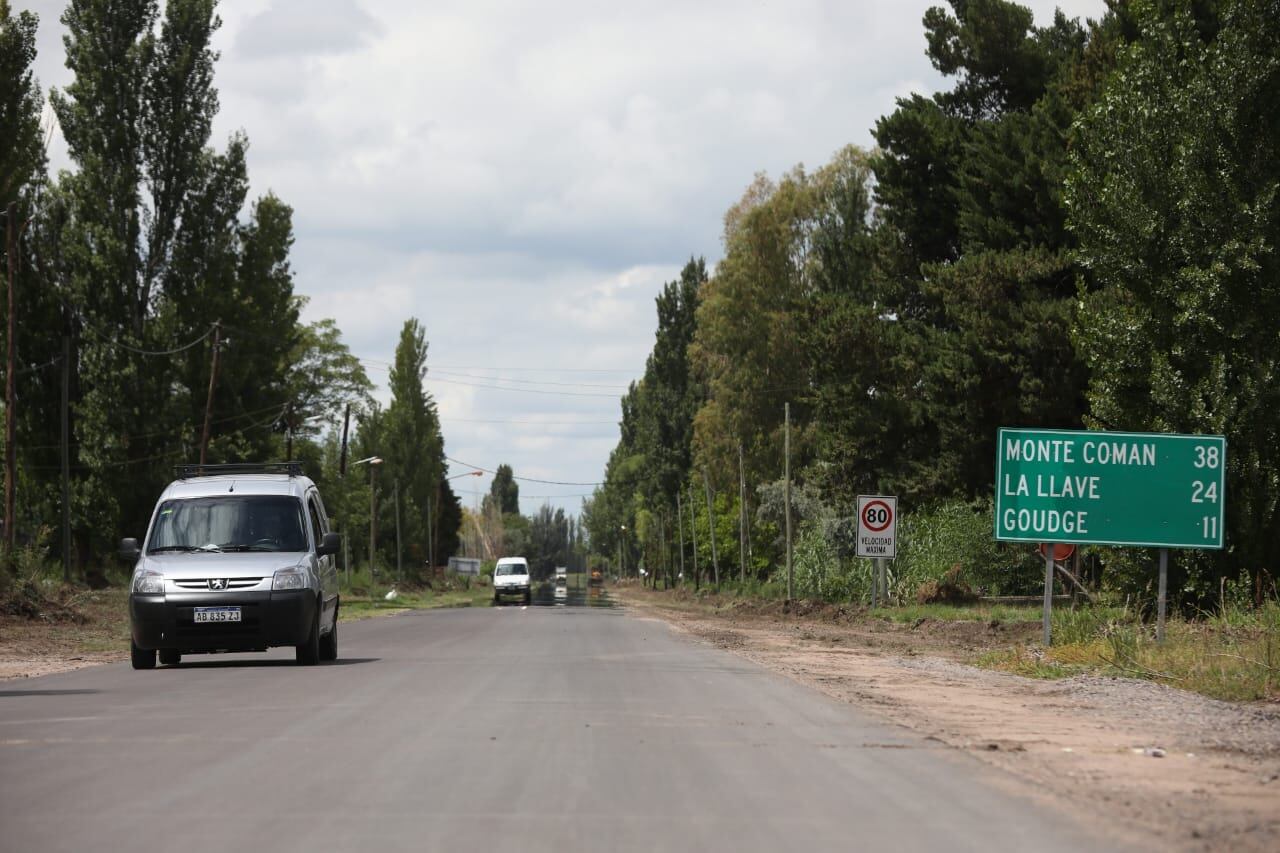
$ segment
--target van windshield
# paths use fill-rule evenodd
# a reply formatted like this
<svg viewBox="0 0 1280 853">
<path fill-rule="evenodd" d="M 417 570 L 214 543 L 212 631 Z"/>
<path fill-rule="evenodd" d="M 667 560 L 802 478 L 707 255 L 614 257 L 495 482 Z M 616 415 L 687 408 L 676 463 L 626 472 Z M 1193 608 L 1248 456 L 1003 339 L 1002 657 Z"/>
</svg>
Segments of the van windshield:
<svg viewBox="0 0 1280 853">
<path fill-rule="evenodd" d="M 521 564 L 504 564 L 496 566 L 496 574 L 500 576 L 507 575 L 527 575 L 527 568 Z"/>
<path fill-rule="evenodd" d="M 155 525 L 148 544 L 147 554 L 172 552 L 227 551 L 302 552 L 309 549 L 300 501 L 293 497 L 269 495 L 220 496 L 167 500 L 158 508 Z"/>
</svg>

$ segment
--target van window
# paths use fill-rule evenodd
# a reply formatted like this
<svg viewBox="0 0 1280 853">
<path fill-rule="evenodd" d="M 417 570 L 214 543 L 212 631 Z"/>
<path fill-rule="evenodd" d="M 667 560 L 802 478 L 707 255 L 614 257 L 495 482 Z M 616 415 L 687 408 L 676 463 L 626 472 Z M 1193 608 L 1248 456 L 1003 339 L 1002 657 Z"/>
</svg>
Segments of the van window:
<svg viewBox="0 0 1280 853">
<path fill-rule="evenodd" d="M 496 575 L 502 576 L 509 575 L 527 575 L 527 568 L 524 564 L 510 563 L 508 564 L 502 564 L 497 566 L 495 571 Z"/>
<path fill-rule="evenodd" d="M 158 507 L 154 529 L 148 544 L 148 554 L 204 550 L 300 552 L 308 550 L 301 501 L 293 497 L 262 495 L 221 496 L 166 500 Z"/>
</svg>

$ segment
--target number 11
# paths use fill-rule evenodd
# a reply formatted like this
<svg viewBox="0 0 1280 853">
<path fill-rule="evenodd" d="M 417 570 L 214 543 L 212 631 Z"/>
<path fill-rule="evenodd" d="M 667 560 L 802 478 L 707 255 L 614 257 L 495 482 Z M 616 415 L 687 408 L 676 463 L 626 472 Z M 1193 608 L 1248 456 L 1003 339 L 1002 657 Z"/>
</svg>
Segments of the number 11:
<svg viewBox="0 0 1280 853">
<path fill-rule="evenodd" d="M 1202 520 L 1203 526 L 1203 538 L 1208 539 L 1216 539 L 1218 534 L 1218 518 L 1215 516 L 1204 516 Z"/>
</svg>

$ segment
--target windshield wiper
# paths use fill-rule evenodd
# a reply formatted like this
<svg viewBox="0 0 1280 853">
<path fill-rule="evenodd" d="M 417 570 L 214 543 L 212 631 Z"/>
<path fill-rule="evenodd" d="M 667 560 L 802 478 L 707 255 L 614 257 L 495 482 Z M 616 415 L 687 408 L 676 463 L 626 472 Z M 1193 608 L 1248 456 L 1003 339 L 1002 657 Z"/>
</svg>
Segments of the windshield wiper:
<svg viewBox="0 0 1280 853">
<path fill-rule="evenodd" d="M 167 545 L 165 546 L 159 546 L 149 549 L 148 553 L 153 554 L 167 552 L 194 552 L 202 549 L 189 545 Z"/>
<path fill-rule="evenodd" d="M 276 548 L 262 545 L 227 543 L 219 546 L 222 551 L 233 552 L 273 552 L 277 550 Z"/>
</svg>

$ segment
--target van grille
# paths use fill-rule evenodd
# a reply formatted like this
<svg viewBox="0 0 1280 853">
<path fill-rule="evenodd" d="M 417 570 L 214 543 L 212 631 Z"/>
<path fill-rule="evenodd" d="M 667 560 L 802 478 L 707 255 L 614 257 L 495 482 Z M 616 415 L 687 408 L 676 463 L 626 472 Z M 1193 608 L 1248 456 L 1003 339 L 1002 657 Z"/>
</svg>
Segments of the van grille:
<svg viewBox="0 0 1280 853">
<path fill-rule="evenodd" d="M 210 579 L 183 579 L 181 580 L 173 580 L 174 585 L 180 589 L 188 591 L 211 591 Z M 238 590 L 256 587 L 264 578 L 258 577 L 256 578 L 233 578 L 227 579 L 225 590 Z"/>
</svg>

